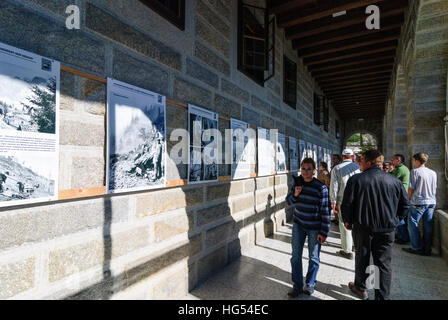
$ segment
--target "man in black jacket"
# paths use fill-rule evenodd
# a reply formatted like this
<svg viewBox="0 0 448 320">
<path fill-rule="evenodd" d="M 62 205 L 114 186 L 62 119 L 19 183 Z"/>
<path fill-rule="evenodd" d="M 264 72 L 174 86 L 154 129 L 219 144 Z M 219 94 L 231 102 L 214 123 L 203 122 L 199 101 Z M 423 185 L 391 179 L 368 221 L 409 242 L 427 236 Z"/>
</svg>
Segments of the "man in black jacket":
<svg viewBox="0 0 448 320">
<path fill-rule="evenodd" d="M 378 150 L 368 150 L 361 156 L 361 169 L 362 173 L 354 176 L 349 179 L 346 186 L 341 207 L 342 217 L 347 229 L 351 229 L 356 249 L 355 262 L 355 281 L 349 283 L 350 289 L 363 299 L 367 299 L 367 290 L 371 280 L 370 276 L 373 272 L 375 283 L 375 300 L 388 299 L 390 293 L 391 277 L 391 254 L 395 236 L 394 231 L 399 222 L 406 213 L 410 205 L 407 194 L 400 180 L 389 174 L 382 171 L 384 157 Z M 370 266 L 370 257 L 372 253 L 374 266 Z"/>
</svg>

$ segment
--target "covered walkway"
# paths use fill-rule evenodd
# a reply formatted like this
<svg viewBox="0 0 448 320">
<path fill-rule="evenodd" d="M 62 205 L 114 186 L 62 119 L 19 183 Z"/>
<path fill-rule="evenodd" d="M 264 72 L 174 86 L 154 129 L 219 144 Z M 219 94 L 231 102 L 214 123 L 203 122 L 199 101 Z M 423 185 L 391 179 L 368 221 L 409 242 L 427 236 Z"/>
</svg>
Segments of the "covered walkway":
<svg viewBox="0 0 448 320">
<path fill-rule="evenodd" d="M 290 299 L 286 294 L 292 287 L 290 278 L 291 236 L 291 223 L 282 227 L 271 237 L 264 240 L 248 252 L 244 252 L 241 257 L 199 286 L 188 295 L 187 299 L 201 299 L 224 300 L 228 299 L 243 300 L 281 300 Z M 445 261 L 437 256 L 430 257 L 411 255 L 401 250 L 402 245 L 395 245 L 393 251 L 393 276 L 391 292 L 391 299 L 400 300 L 441 300 L 448 299 L 448 266 Z M 360 300 L 351 293 L 347 283 L 354 280 L 354 260 L 350 260 L 340 257 L 336 253 L 340 248 L 339 232 L 336 226 L 332 224 L 332 229 L 326 243 L 322 246 L 321 255 L 321 264 L 317 279 L 316 287 L 313 296 L 300 295 L 297 299 L 308 300 Z M 303 262 L 305 271 L 307 267 L 307 247 Z M 370 300 L 373 292 L 370 292 Z"/>
</svg>

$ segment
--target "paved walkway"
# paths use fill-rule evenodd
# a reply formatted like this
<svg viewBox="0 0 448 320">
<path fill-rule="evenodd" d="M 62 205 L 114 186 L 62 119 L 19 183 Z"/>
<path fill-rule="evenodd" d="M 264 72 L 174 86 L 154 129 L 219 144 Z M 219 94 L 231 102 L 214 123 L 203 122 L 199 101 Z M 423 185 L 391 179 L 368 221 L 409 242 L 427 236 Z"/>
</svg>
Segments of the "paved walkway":
<svg viewBox="0 0 448 320">
<path fill-rule="evenodd" d="M 242 300 L 246 299 L 255 300 L 279 300 L 290 299 L 286 293 L 292 288 L 290 270 L 291 244 L 290 246 L 292 226 L 287 224 L 271 237 L 266 239 L 191 292 L 186 299 L 205 299 L 220 300 L 233 299 Z M 409 254 L 401 250 L 402 245 L 395 245 L 393 251 L 393 273 L 391 293 L 391 299 L 423 299 L 436 300 L 448 299 L 448 266 L 445 261 L 438 257 L 428 257 Z M 312 300 L 360 300 L 353 295 L 348 287 L 348 282 L 354 280 L 354 260 L 350 260 L 340 257 L 336 253 L 340 248 L 340 241 L 337 226 L 332 224 L 332 229 L 326 243 L 321 248 L 321 263 L 313 296 L 300 295 L 297 299 Z M 304 249 L 303 268 L 307 270 L 308 262 L 307 258 L 308 254 L 307 248 Z M 372 291 L 368 294 L 372 298 Z"/>
</svg>

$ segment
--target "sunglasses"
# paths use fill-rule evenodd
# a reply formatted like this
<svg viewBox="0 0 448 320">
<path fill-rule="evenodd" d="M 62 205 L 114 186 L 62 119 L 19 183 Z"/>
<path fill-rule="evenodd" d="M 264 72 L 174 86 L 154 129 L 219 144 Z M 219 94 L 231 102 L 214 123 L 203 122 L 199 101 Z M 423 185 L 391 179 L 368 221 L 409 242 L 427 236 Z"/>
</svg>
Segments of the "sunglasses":
<svg viewBox="0 0 448 320">
<path fill-rule="evenodd" d="M 304 171 L 311 171 L 314 169 L 312 168 L 303 168 L 302 166 L 301 170 Z"/>
</svg>

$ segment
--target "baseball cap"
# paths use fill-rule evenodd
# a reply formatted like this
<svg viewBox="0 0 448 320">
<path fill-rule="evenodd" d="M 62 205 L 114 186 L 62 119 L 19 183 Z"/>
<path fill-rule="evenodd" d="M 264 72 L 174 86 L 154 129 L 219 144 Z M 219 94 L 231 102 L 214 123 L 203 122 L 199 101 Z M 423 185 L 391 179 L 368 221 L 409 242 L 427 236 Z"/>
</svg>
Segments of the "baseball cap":
<svg viewBox="0 0 448 320">
<path fill-rule="evenodd" d="M 350 149 L 344 149 L 342 153 L 342 155 L 349 156 L 353 156 L 354 154 L 354 152 Z"/>
</svg>

